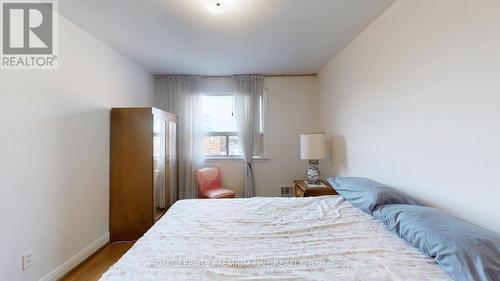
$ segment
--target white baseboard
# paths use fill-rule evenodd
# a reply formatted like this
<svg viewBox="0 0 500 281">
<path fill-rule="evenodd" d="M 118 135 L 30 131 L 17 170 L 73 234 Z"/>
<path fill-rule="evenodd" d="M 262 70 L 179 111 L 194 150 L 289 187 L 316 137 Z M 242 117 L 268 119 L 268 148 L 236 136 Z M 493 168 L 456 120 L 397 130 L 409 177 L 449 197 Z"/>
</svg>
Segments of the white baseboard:
<svg viewBox="0 0 500 281">
<path fill-rule="evenodd" d="M 48 274 L 43 277 L 40 281 L 56 281 L 75 267 L 83 261 L 88 257 L 94 253 L 100 248 L 105 245 L 109 242 L 110 236 L 109 232 L 98 239 L 83 249 L 75 255 L 59 266 Z"/>
</svg>

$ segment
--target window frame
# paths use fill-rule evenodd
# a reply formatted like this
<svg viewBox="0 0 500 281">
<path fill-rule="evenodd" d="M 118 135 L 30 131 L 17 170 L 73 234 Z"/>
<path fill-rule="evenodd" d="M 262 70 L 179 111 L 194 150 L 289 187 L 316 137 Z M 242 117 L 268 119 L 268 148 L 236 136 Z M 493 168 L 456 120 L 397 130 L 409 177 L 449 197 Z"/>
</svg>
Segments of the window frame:
<svg viewBox="0 0 500 281">
<path fill-rule="evenodd" d="M 258 160 L 268 160 L 268 152 L 267 139 L 268 135 L 267 131 L 268 127 L 267 123 L 268 119 L 268 97 L 267 88 L 265 88 L 263 92 L 262 99 L 261 109 L 262 111 L 260 120 L 262 128 L 261 135 L 262 133 L 262 150 L 260 155 L 253 156 L 253 159 Z M 243 155 L 229 155 L 229 136 L 238 136 L 237 132 L 221 132 L 211 131 L 209 132 L 204 132 L 204 136 L 218 136 L 226 138 L 226 142 L 225 149 L 226 155 L 203 155 L 204 159 L 209 160 L 239 160 L 243 159 Z M 203 96 L 234 96 L 232 91 L 208 91 L 200 93 Z"/>
<path fill-rule="evenodd" d="M 262 108 L 261 106 L 262 113 L 261 120 L 262 130 L 262 155 L 259 157 L 254 157 L 254 159 L 269 159 L 268 148 L 268 93 L 267 88 L 264 88 L 262 96 Z"/>
<path fill-rule="evenodd" d="M 229 148 L 229 137 L 234 136 L 238 136 L 237 132 L 220 132 L 213 131 L 209 132 L 204 132 L 204 137 L 208 136 L 219 137 L 225 137 L 226 140 L 225 145 L 225 155 L 204 155 L 205 158 L 242 158 L 242 155 L 233 155 L 229 154 L 230 149 Z"/>
</svg>

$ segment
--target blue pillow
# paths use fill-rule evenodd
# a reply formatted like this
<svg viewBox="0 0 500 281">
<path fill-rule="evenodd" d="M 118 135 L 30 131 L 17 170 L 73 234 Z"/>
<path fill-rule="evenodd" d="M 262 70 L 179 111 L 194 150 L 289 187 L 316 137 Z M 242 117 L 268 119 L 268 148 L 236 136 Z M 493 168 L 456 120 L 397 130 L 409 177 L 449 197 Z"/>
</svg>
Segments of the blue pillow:
<svg viewBox="0 0 500 281">
<path fill-rule="evenodd" d="M 380 207 L 374 212 L 374 216 L 380 220 L 391 230 L 436 260 L 440 267 L 458 281 L 467 281 L 474 280 L 489 281 L 500 280 L 500 235 L 453 217 L 438 209 L 420 206 L 404 205 L 386 205 Z"/>
<path fill-rule="evenodd" d="M 418 205 L 418 203 L 410 197 L 398 190 L 377 182 L 368 178 L 352 177 L 338 177 L 327 179 L 337 192 L 353 205 L 367 213 L 372 214 L 373 212 L 378 206 L 388 204 L 401 204 Z"/>
</svg>

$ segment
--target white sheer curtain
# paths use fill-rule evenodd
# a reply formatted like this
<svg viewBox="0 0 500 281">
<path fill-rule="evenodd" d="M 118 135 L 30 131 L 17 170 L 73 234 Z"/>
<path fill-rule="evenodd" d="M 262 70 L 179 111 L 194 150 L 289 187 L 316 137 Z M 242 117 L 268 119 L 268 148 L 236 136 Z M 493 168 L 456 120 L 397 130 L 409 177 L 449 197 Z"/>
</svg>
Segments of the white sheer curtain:
<svg viewBox="0 0 500 281">
<path fill-rule="evenodd" d="M 189 75 L 157 75 L 155 79 L 154 106 L 160 109 L 177 114 L 178 118 L 178 133 L 177 137 L 178 159 L 179 164 L 178 171 L 179 199 L 197 198 L 197 188 L 195 180 L 195 172 L 203 166 L 203 141 L 201 101 L 201 76 Z"/>
<path fill-rule="evenodd" d="M 235 89 L 234 92 L 234 98 L 236 125 L 239 138 L 240 147 L 245 163 L 245 197 L 249 198 L 255 196 L 253 161 L 253 156 L 255 153 L 256 144 L 259 134 L 259 100 L 263 93 L 263 83 L 264 77 L 259 75 L 235 75 L 233 77 Z"/>
</svg>

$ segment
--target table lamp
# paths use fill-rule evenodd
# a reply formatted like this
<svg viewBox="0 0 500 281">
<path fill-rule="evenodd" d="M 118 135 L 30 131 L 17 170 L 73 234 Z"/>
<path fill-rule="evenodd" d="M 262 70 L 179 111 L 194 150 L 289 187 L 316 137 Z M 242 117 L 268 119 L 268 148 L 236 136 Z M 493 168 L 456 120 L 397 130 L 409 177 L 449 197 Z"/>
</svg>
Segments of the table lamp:
<svg viewBox="0 0 500 281">
<path fill-rule="evenodd" d="M 300 147 L 301 159 L 305 160 L 309 160 L 309 164 L 306 171 L 307 181 L 308 184 L 319 184 L 320 175 L 320 171 L 318 167 L 319 161 L 320 159 L 324 159 L 327 155 L 326 150 L 326 137 L 325 133 L 303 133 L 300 137 Z"/>
</svg>

